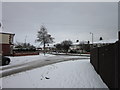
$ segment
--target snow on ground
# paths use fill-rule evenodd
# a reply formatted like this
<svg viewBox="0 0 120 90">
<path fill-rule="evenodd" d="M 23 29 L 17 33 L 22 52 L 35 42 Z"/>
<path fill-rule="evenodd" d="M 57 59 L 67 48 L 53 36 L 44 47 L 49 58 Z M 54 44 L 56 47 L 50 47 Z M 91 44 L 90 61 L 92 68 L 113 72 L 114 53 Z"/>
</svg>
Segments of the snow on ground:
<svg viewBox="0 0 120 90">
<path fill-rule="evenodd" d="M 5 77 L 2 78 L 2 87 L 5 88 L 107 88 L 107 87 L 103 82 L 99 76 L 95 71 L 93 67 L 90 63 L 90 61 L 89 59 L 85 60 L 87 59 L 83 60 L 80 60 L 68 61 L 55 64 L 48 65 L 40 68 L 38 68 L 28 71 L 20 73 Z"/>
</svg>

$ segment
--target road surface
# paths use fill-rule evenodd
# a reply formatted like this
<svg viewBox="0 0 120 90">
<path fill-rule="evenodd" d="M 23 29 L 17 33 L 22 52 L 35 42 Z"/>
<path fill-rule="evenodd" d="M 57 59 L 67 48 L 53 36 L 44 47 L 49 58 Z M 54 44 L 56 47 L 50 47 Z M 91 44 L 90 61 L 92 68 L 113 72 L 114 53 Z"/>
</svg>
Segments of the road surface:
<svg viewBox="0 0 120 90">
<path fill-rule="evenodd" d="M 0 73 L 0 78 L 3 77 L 7 76 L 21 72 L 22 72 L 36 68 L 51 64 L 52 64 L 65 61 L 73 60 L 88 59 L 88 57 L 84 58 L 86 57 L 81 58 L 80 56 L 80 58 L 76 57 L 71 57 L 67 58 L 61 57 L 58 58 L 58 56 L 53 56 L 55 57 L 51 57 L 44 59 L 46 60 L 37 60 L 25 63 L 21 64 L 14 65 L 6 67 L 4 67 L 0 68 L 1 72 Z"/>
</svg>

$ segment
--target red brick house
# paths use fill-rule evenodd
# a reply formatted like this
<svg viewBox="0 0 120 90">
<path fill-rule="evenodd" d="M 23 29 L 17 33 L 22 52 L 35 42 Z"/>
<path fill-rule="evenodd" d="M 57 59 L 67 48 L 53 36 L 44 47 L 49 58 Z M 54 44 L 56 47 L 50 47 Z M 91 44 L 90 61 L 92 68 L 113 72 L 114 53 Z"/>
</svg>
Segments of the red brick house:
<svg viewBox="0 0 120 90">
<path fill-rule="evenodd" d="M 1 54 L 6 56 L 7 55 L 12 55 L 13 53 L 13 39 L 15 34 L 4 32 L 1 31 L 0 34 L 0 52 Z"/>
</svg>

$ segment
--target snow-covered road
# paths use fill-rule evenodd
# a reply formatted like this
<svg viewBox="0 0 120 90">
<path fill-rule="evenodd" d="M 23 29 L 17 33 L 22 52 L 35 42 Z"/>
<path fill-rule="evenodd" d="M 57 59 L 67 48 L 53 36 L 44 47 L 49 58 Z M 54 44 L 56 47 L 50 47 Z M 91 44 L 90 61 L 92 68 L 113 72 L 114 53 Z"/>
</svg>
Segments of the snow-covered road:
<svg viewBox="0 0 120 90">
<path fill-rule="evenodd" d="M 78 60 L 82 59 L 86 59 L 89 57 L 79 56 L 60 56 L 50 55 L 42 56 L 44 55 L 41 55 L 37 56 L 33 56 L 29 57 L 25 56 L 27 57 L 24 56 L 24 60 L 23 57 L 10 57 L 12 61 L 10 65 L 6 66 L 0 68 L 2 71 L 0 74 L 1 77 L 2 75 L 2 77 L 10 75 L 21 72 L 35 68 L 40 67 L 51 64 L 60 62 L 65 61 L 71 60 L 75 60 L 80 59 Z M 29 61 L 25 58 L 29 58 L 30 60 Z M 14 62 L 19 61 L 16 63 Z M 19 60 L 20 58 L 21 60 L 22 61 Z"/>
</svg>

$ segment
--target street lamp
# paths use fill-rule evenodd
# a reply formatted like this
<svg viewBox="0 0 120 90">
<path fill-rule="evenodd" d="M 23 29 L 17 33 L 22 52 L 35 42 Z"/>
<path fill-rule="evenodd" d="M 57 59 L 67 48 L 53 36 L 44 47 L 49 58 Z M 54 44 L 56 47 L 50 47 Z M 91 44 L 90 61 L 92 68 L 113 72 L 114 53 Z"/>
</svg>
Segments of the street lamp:
<svg viewBox="0 0 120 90">
<path fill-rule="evenodd" d="M 92 45 L 93 43 L 93 33 L 91 31 L 90 33 L 92 36 Z"/>
<path fill-rule="evenodd" d="M 25 45 L 26 43 L 27 34 L 25 37 Z"/>
</svg>

